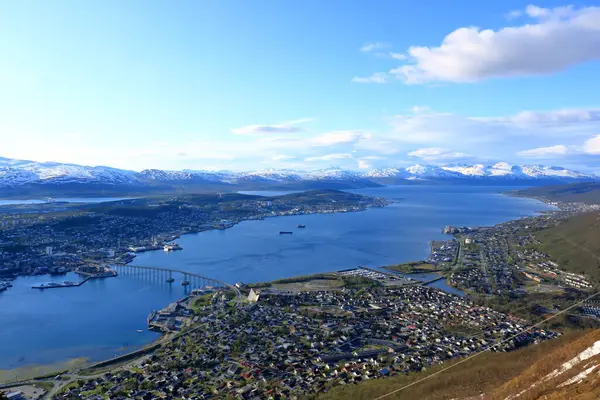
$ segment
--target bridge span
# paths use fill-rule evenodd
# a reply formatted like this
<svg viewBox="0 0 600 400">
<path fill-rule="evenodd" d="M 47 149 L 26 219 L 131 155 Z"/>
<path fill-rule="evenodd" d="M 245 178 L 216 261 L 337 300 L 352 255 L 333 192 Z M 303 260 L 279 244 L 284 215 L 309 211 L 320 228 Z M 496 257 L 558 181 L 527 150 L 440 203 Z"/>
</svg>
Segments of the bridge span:
<svg viewBox="0 0 600 400">
<path fill-rule="evenodd" d="M 203 276 L 198 274 L 185 271 L 168 268 L 123 264 L 111 264 L 111 267 L 120 273 L 140 275 L 163 280 L 169 282 L 175 282 L 174 274 L 182 276 L 181 284 L 193 289 L 214 288 L 223 288 L 233 290 L 240 299 L 241 295 L 239 290 L 236 286 L 220 280 Z"/>
</svg>

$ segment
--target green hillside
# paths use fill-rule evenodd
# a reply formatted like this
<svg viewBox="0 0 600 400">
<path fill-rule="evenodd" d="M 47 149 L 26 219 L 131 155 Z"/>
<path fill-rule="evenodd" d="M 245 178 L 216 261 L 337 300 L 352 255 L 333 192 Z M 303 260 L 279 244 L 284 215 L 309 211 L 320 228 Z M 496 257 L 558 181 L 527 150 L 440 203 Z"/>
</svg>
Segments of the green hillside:
<svg viewBox="0 0 600 400">
<path fill-rule="evenodd" d="M 600 183 L 596 182 L 584 182 L 582 183 L 578 183 L 566 185 L 533 187 L 512 192 L 518 196 L 533 197 L 542 197 L 552 201 L 575 202 L 580 202 L 590 204 L 600 204 Z"/>
<path fill-rule="evenodd" d="M 590 212 L 573 217 L 552 228 L 538 232 L 536 236 L 542 243 L 541 250 L 547 253 L 563 268 L 572 272 L 585 274 L 597 284 L 600 284 L 600 213 L 596 212 Z"/>
</svg>

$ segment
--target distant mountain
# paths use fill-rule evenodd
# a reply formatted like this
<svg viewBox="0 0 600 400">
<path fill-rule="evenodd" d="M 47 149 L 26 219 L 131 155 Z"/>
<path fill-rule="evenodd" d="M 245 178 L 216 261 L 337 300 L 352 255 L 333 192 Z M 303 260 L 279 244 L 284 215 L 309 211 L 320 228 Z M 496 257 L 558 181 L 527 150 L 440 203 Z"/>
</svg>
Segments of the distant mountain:
<svg viewBox="0 0 600 400">
<path fill-rule="evenodd" d="M 300 171 L 285 169 L 270 169 L 244 172 L 187 170 L 175 171 L 148 169 L 138 172 L 101 166 L 93 167 L 53 162 L 39 162 L 0 158 L 0 190 L 8 196 L 23 194 L 69 195 L 74 193 L 101 194 L 168 192 L 173 191 L 197 191 L 271 189 L 296 189 L 329 188 L 342 189 L 372 187 L 388 184 L 419 183 L 504 184 L 521 184 L 534 185 L 597 181 L 598 177 L 555 166 L 498 164 L 490 165 L 476 164 L 472 165 L 460 164 L 441 166 L 417 164 L 406 168 L 389 168 L 358 172 L 335 168 L 307 171 Z"/>
</svg>

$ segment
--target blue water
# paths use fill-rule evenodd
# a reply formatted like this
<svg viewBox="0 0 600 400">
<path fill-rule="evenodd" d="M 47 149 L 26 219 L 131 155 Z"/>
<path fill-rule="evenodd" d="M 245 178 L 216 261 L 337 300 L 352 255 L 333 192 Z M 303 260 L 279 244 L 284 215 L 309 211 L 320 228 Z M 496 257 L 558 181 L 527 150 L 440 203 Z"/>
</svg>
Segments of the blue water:
<svg viewBox="0 0 600 400">
<path fill-rule="evenodd" d="M 128 198 L 101 197 L 96 198 L 53 198 L 52 200 L 56 202 L 79 203 L 98 203 L 115 201 L 124 200 Z M 0 205 L 9 205 L 32 204 L 43 204 L 48 202 L 46 200 L 38 199 L 18 199 L 4 200 L 0 199 Z"/>
<path fill-rule="evenodd" d="M 254 282 L 354 267 L 361 265 L 373 267 L 420 259 L 428 256 L 430 240 L 446 238 L 440 231 L 444 225 L 490 225 L 548 210 L 549 206 L 534 200 L 504 196 L 498 193 L 511 188 L 492 187 L 422 186 L 399 186 L 355 191 L 363 194 L 387 197 L 395 201 L 391 206 L 354 213 L 281 217 L 257 221 L 247 221 L 225 231 L 211 231 L 183 236 L 177 242 L 183 246 L 183 251 L 141 253 L 133 263 L 139 265 L 162 266 L 189 271 L 230 282 Z M 0 294 L 0 370 L 36 363 L 50 363 L 83 356 L 95 360 L 107 358 L 151 342 L 158 336 L 145 330 L 147 313 L 184 296 L 184 289 L 178 281 L 170 285 L 162 279 L 123 274 L 118 277 L 88 282 L 79 287 L 39 291 L 31 289 L 30 285 L 51 280 L 49 276 L 23 277 L 13 282 L 15 286 Z M 281 230 L 294 231 L 293 235 L 278 236 Z M 53 279 L 59 281 L 75 278 L 68 276 Z M 297 224 L 306 224 L 306 229 L 296 229 Z M 444 287 L 445 282 L 438 282 L 435 287 Z"/>
</svg>

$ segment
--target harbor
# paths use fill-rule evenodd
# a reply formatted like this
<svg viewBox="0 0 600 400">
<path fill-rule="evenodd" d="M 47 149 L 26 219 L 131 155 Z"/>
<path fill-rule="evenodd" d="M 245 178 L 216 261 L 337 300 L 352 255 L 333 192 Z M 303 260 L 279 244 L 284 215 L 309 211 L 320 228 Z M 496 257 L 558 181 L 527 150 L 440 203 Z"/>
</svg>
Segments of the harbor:
<svg viewBox="0 0 600 400">
<path fill-rule="evenodd" d="M 92 279 L 99 279 L 119 276 L 116 270 L 107 266 L 85 266 L 76 269 L 75 273 L 85 278 L 76 282 L 66 280 L 62 282 L 50 282 L 32 285 L 31 289 L 41 289 L 39 290 L 58 288 L 78 287 Z"/>
</svg>

